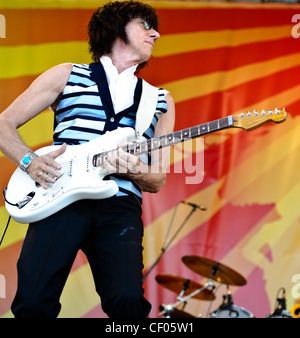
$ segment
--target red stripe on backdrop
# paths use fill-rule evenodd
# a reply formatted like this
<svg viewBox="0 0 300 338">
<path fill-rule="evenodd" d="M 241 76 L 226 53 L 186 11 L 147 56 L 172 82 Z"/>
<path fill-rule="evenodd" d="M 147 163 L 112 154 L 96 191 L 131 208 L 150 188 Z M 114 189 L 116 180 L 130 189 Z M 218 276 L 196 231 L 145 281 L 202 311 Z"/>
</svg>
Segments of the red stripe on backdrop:
<svg viewBox="0 0 300 338">
<path fill-rule="evenodd" d="M 77 255 L 72 266 L 71 271 L 71 272 L 75 271 L 79 268 L 88 263 L 87 259 L 84 253 L 80 250 Z"/>
<path fill-rule="evenodd" d="M 300 100 L 299 100 L 295 102 L 294 103 L 289 105 L 287 109 L 288 109 L 289 114 L 292 116 L 300 115 L 300 108 L 299 110 L 300 104 Z"/>
<path fill-rule="evenodd" d="M 170 34 L 192 32 L 203 30 L 210 31 L 224 29 L 239 29 L 257 27 L 278 26 L 291 24 L 292 15 L 297 14 L 298 10 L 294 9 L 287 10 L 284 5 L 285 10 L 261 6 L 261 8 L 254 9 L 248 8 L 191 8 L 187 9 L 183 8 L 177 9 L 158 9 L 157 11 L 160 18 L 160 34 Z"/>
<path fill-rule="evenodd" d="M 265 61 L 282 56 L 300 52 L 299 40 L 287 38 L 274 41 L 269 41 L 243 45 L 235 47 L 228 47 L 209 50 L 200 50 L 193 52 L 173 55 L 162 57 L 155 57 L 151 58 L 148 64 L 140 73 L 146 80 L 154 85 L 158 85 L 182 79 L 183 78 L 193 77 L 219 71 L 226 71 L 250 64 Z"/>
</svg>

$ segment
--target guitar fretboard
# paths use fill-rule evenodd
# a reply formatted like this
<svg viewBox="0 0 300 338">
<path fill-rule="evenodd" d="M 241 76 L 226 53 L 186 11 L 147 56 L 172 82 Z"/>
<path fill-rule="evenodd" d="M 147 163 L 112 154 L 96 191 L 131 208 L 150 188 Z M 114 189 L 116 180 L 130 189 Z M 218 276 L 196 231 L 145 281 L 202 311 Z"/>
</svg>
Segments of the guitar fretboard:
<svg viewBox="0 0 300 338">
<path fill-rule="evenodd" d="M 214 132 L 220 130 L 232 127 L 233 125 L 233 120 L 232 116 L 228 116 L 220 119 L 195 126 L 168 134 L 146 140 L 144 141 L 131 143 L 122 148 L 124 151 L 134 155 L 138 155 L 146 153 L 182 142 Z M 108 152 L 102 152 L 104 153 L 95 154 L 93 157 L 93 165 L 98 166 L 103 165 L 104 161 L 108 154 Z"/>
</svg>

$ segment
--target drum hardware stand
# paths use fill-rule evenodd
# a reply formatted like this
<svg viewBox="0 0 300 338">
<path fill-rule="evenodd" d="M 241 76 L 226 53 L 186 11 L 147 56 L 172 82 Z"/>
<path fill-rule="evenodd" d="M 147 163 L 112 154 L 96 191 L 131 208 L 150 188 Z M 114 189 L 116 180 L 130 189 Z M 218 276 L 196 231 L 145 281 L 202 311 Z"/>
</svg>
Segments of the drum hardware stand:
<svg viewBox="0 0 300 338">
<path fill-rule="evenodd" d="M 177 299 L 182 299 L 183 296 L 185 292 L 188 288 L 190 283 L 190 280 L 189 279 L 185 279 L 187 280 L 185 281 L 182 289 Z"/>
<path fill-rule="evenodd" d="M 180 310 L 184 310 L 185 306 L 187 305 L 187 301 L 184 301 L 183 298 L 183 296 L 185 292 L 188 289 L 190 282 L 189 278 L 188 280 L 187 278 L 180 293 L 177 298 L 177 300 L 183 300 L 183 305 L 182 309 Z"/>
<path fill-rule="evenodd" d="M 231 293 L 229 286 L 228 284 L 227 286 L 227 295 L 223 295 L 223 302 L 221 306 L 220 305 L 220 309 L 231 309 L 233 304 L 234 304 L 233 301 Z M 227 302 L 226 304 L 226 300 L 227 298 Z"/>
<path fill-rule="evenodd" d="M 217 315 L 218 311 L 223 310 L 228 310 L 230 314 L 230 317 L 238 317 L 239 315 L 239 313 L 235 310 L 234 309 L 233 305 L 234 305 L 232 297 L 230 287 L 229 289 L 229 285 L 227 285 L 227 294 L 225 295 L 223 295 L 223 302 L 219 307 L 218 309 L 211 313 L 212 318 L 213 317 L 217 317 Z M 227 303 L 226 301 L 227 299 Z M 232 315 L 233 314 L 235 315 Z"/>
<path fill-rule="evenodd" d="M 192 209 L 190 213 L 189 213 L 184 221 L 180 226 L 173 236 L 165 246 L 161 249 L 161 253 L 153 264 L 143 278 L 143 281 L 146 281 L 145 280 L 154 268 L 159 262 L 163 255 L 167 250 L 172 243 L 175 238 L 182 229 L 192 215 L 198 208 L 197 204 L 191 207 L 193 208 Z M 170 228 L 173 222 L 173 221 L 177 207 L 176 208 L 170 224 L 169 226 L 169 230 Z"/>
<path fill-rule="evenodd" d="M 183 303 L 185 304 L 184 306 L 184 308 L 188 300 L 197 294 L 210 287 L 212 287 L 212 292 L 215 287 L 210 278 L 202 288 L 196 290 L 188 295 L 184 297 L 180 297 L 180 296 L 177 297 L 178 301 L 176 303 L 172 304 L 162 305 L 162 308 L 165 309 L 158 314 L 161 315 L 165 315 L 166 313 L 166 318 L 170 318 L 170 315 L 177 306 Z M 184 289 L 180 292 L 182 293 L 183 290 L 184 293 Z"/>
</svg>

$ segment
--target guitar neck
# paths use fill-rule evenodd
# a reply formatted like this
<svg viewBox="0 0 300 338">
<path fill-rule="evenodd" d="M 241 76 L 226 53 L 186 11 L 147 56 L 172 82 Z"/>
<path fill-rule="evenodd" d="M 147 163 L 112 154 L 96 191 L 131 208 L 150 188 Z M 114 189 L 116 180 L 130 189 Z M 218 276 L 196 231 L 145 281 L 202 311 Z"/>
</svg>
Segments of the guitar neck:
<svg viewBox="0 0 300 338">
<path fill-rule="evenodd" d="M 202 136 L 214 132 L 228 128 L 233 127 L 233 116 L 228 116 L 223 118 L 213 121 L 205 123 L 185 129 L 168 134 L 146 140 L 144 141 L 131 143 L 122 148 L 124 151 L 134 155 L 139 155 L 150 152 L 154 150 L 161 149 L 165 147 L 171 146 L 181 142 Z M 104 160 L 108 153 L 107 152 L 94 155 L 93 160 L 93 166 L 99 166 L 103 164 Z"/>
<path fill-rule="evenodd" d="M 182 142 L 202 136 L 220 130 L 228 128 L 233 126 L 232 116 L 229 116 L 224 118 L 202 124 L 161 136 L 137 143 L 130 144 L 124 147 L 123 150 L 132 154 L 137 155 L 149 152 L 155 150 L 174 145 L 178 143 Z"/>
</svg>

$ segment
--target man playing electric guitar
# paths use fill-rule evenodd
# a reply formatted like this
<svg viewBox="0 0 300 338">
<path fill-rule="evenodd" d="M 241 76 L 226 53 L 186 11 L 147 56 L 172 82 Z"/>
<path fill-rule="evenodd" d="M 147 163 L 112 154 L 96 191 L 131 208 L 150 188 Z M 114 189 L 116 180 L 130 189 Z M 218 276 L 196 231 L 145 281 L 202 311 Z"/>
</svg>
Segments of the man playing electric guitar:
<svg viewBox="0 0 300 338">
<path fill-rule="evenodd" d="M 109 3 L 96 11 L 91 18 L 88 28 L 90 50 L 94 62 L 89 65 L 68 63 L 57 65 L 39 76 L 24 93 L 17 98 L 0 116 L 0 148 L 6 157 L 16 164 L 45 192 L 66 173 L 61 163 L 57 159 L 64 154 L 69 147 L 84 144 L 110 131 L 125 127 L 135 128 L 137 111 L 144 91 L 143 81 L 135 76 L 136 71 L 144 66 L 151 55 L 155 42 L 159 38 L 157 14 L 153 8 L 141 2 L 128 1 Z M 143 226 L 141 218 L 142 192 L 158 192 L 165 183 L 168 158 L 159 153 L 165 150 L 154 151 L 151 157 L 140 158 L 120 148 L 107 154 L 102 166 L 108 173 L 107 178 L 115 182 L 118 189 L 114 196 L 100 199 L 84 199 L 74 202 L 50 216 L 30 224 L 22 248 L 18 262 L 18 289 L 11 309 L 15 317 L 57 317 L 61 307 L 59 299 L 78 250 L 83 250 L 89 262 L 103 309 L 110 318 L 131 318 L 148 317 L 152 305 L 143 297 L 142 272 L 142 249 Z M 37 155 L 20 138 L 17 129 L 50 106 L 54 113 L 54 145 L 60 146 L 49 153 Z M 169 93 L 162 89 L 157 89 L 157 96 L 154 101 L 154 109 L 150 123 L 141 135 L 137 135 L 141 140 L 173 132 L 175 116 L 174 102 Z M 150 166 L 159 166 L 159 172 L 153 173 Z"/>
</svg>

